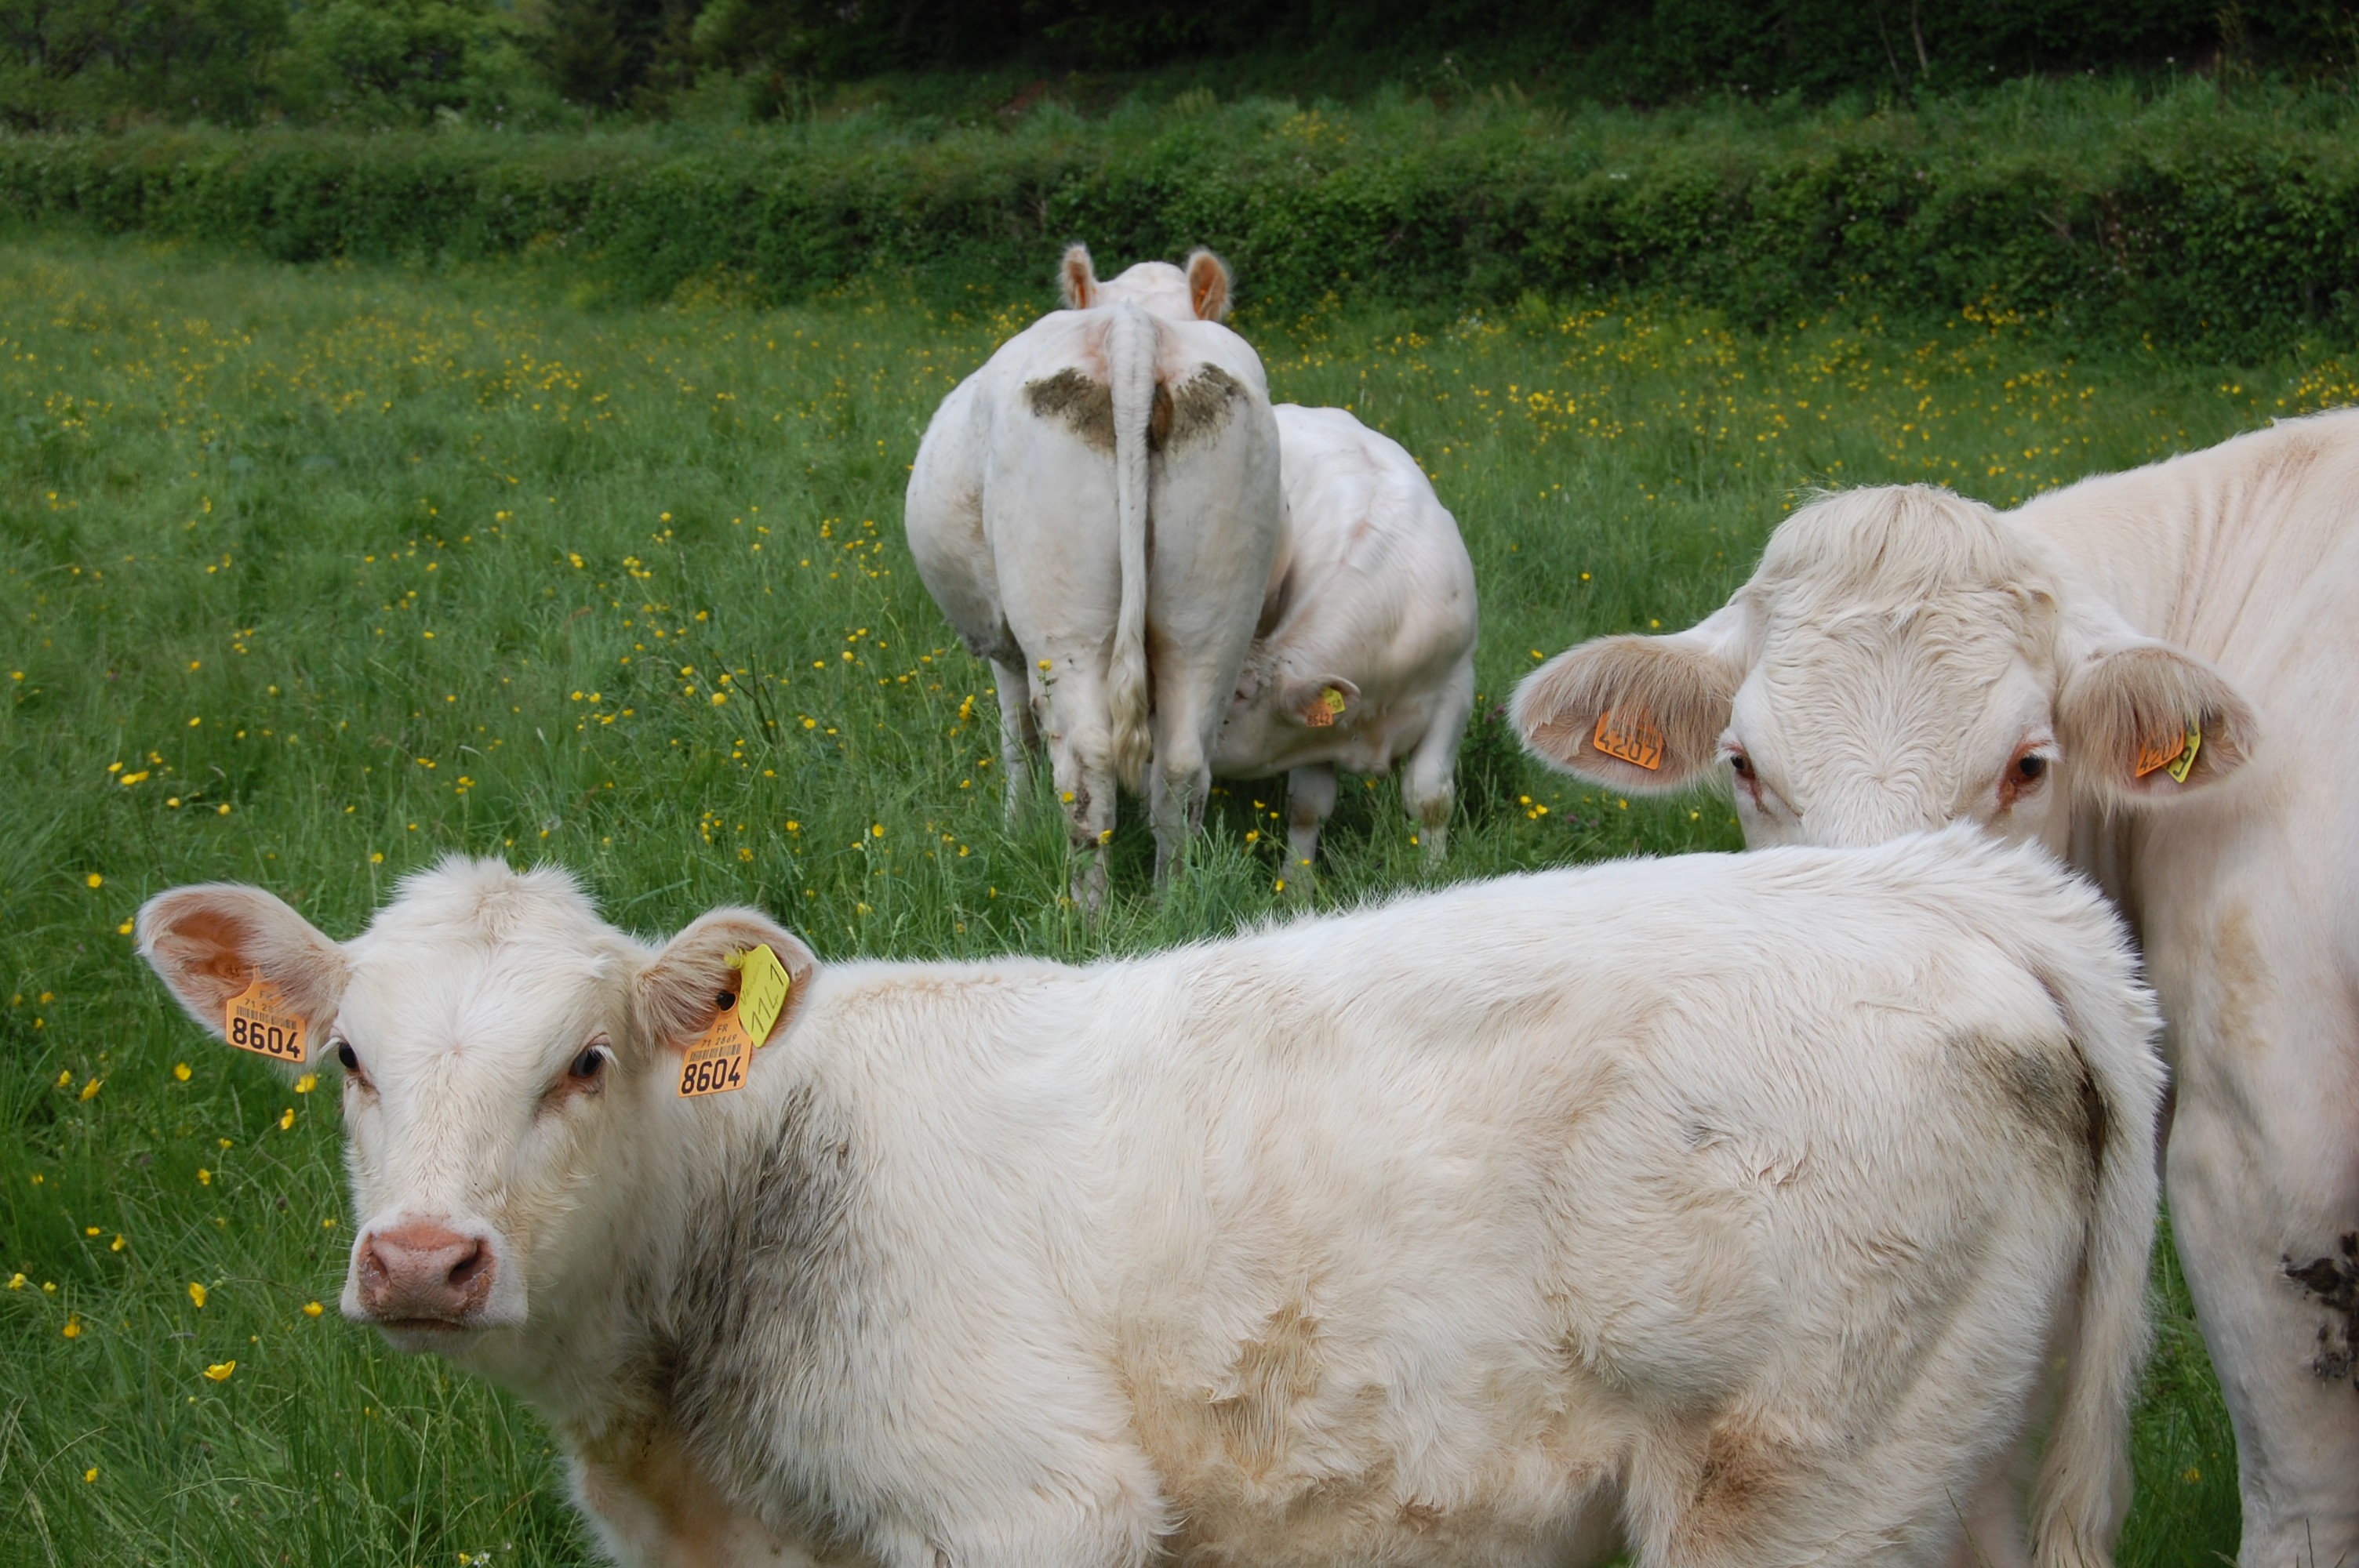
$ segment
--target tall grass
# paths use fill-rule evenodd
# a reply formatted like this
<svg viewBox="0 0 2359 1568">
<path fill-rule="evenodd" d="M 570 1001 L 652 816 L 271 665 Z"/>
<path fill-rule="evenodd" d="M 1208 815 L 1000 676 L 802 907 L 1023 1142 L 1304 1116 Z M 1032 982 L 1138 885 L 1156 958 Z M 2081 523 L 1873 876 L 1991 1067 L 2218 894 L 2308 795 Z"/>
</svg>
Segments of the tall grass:
<svg viewBox="0 0 2359 1568">
<path fill-rule="evenodd" d="M 199 1037 L 132 957 L 125 922 L 148 893 L 201 878 L 264 882 L 335 935 L 353 932 L 403 873 L 453 849 L 571 866 L 623 925 L 661 933 L 720 901 L 761 901 L 829 957 L 1125 951 L 1418 886 L 1422 873 L 1391 783 L 1348 780 L 1314 886 L 1287 875 L 1270 786 L 1228 786 L 1180 889 L 1155 899 L 1142 814 L 1125 806 L 1110 908 L 1094 928 L 1066 903 L 1063 835 L 1044 795 L 1003 827 L 990 675 L 956 646 L 909 568 L 897 521 L 906 466 L 935 400 L 1046 301 L 975 287 L 951 306 L 887 280 L 788 310 L 712 303 L 587 310 L 533 276 L 268 266 L 161 249 L 53 240 L 0 247 L 0 1273 L 23 1275 L 0 1292 L 0 1557 L 40 1563 L 580 1562 L 547 1439 L 528 1415 L 433 1362 L 399 1359 L 334 1314 L 346 1247 L 332 1107 Z M 1603 308 L 1457 315 L 1340 307 L 1245 319 L 1282 398 L 1349 406 L 1417 452 L 1466 532 L 1484 596 L 1483 711 L 1469 737 L 1448 878 L 1623 854 L 1735 847 L 1722 800 L 1629 801 L 1536 772 L 1507 741 L 1495 707 L 1538 654 L 1600 631 L 1679 626 L 1717 604 L 1808 486 L 1933 477 L 2003 504 L 2082 472 L 2130 465 L 2359 391 L 2350 365 L 2316 351 L 2223 371 L 2120 347 L 2082 358 L 2056 335 L 1987 318 L 1900 329 L 1869 315 L 1816 318 L 1757 336 L 1673 302 L 1640 297 Z M 2234 1547 L 2234 1465 L 2215 1390 L 2168 1257 L 2158 1265 L 2164 1345 L 2139 1425 L 2140 1492 L 2124 1562 L 2191 1564 Z"/>
</svg>

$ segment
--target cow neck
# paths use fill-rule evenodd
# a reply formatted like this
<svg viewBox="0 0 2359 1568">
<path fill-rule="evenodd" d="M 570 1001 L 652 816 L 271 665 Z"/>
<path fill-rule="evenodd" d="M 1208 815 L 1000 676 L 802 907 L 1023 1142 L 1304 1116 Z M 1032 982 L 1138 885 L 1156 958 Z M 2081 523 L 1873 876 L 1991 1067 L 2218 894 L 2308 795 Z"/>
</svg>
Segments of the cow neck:
<svg viewBox="0 0 2359 1568">
<path fill-rule="evenodd" d="M 2038 499 L 2008 515 L 2071 569 L 2074 586 L 2099 595 L 2138 633 L 2168 642 L 2233 670 L 2252 642 L 2280 623 L 2283 606 L 2299 599 L 2334 542 L 2332 531 L 2313 528 L 2304 538 L 2298 521 L 2310 511 L 2296 483 L 2253 487 L 2216 472 L 2215 453 L 2207 451 L 2177 461 L 2187 466 L 2167 482 L 2147 470 L 2093 479 Z"/>
</svg>

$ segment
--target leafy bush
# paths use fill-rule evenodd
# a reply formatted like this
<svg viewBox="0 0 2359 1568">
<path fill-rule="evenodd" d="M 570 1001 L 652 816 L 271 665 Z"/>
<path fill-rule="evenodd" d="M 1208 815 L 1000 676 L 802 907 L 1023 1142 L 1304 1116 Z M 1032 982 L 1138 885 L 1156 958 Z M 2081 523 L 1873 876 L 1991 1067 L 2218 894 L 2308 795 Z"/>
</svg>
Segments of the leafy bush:
<svg viewBox="0 0 2359 1568">
<path fill-rule="evenodd" d="M 1495 103 L 1450 114 L 1398 97 L 1361 113 L 1304 111 L 1276 102 L 1129 110 L 1094 124 L 1048 107 L 1017 126 L 923 134 L 857 118 L 762 132 L 572 136 L 171 133 L 0 138 L 0 206 L 31 219 L 254 246 L 271 256 L 462 260 L 527 253 L 572 258 L 620 297 L 658 297 L 694 282 L 759 299 L 799 298 L 881 266 L 941 278 L 1045 279 L 1057 245 L 1083 236 L 1111 263 L 1212 243 L 1237 264 L 1245 298 L 1294 307 L 1334 293 L 1468 304 L 1669 287 L 1757 320 L 1810 311 L 1839 297 L 1891 308 L 2013 312 L 2169 339 L 2265 342 L 2359 313 L 2359 144 L 2346 103 L 2284 94 L 2239 104 L 2193 85 L 2143 102 L 2121 88 L 2011 92 L 1869 115 L 1750 109 L 1647 117 L 1601 110 L 1572 115 Z"/>
</svg>

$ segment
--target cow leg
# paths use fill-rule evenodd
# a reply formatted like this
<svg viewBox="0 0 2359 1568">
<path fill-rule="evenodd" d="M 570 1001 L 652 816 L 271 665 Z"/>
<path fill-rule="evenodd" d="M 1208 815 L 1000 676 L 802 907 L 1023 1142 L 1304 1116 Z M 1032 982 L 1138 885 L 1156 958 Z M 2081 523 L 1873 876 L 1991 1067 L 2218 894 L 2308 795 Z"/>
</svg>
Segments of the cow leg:
<svg viewBox="0 0 2359 1568">
<path fill-rule="evenodd" d="M 1108 847 L 1116 819 L 1116 786 L 1103 665 L 1084 654 L 1044 660 L 1031 681 L 1031 711 L 1050 759 L 1054 783 L 1067 823 L 1069 848 L 1073 860 L 1071 897 L 1093 916 L 1102 906 L 1108 884 Z"/>
<path fill-rule="evenodd" d="M 2251 1568 L 2359 1563 L 2359 1157 L 2354 1155 L 2354 1116 L 2326 1095 L 2277 1097 L 2252 1081 L 2248 1065 L 2218 1060 L 2245 1043 L 2214 1039 L 2182 1041 L 2183 1070 L 2166 1163 L 2174 1238 L 2235 1433 L 2242 1498 L 2241 1563 Z"/>
<path fill-rule="evenodd" d="M 1404 770 L 1402 790 L 1404 806 L 1419 824 L 1419 838 L 1428 866 L 1438 865 L 1445 855 L 1449 824 L 1454 805 L 1454 773 L 1458 750 L 1473 705 L 1472 665 L 1457 673 Z"/>
<path fill-rule="evenodd" d="M 1318 764 L 1292 769 L 1288 775 L 1287 807 L 1289 848 L 1295 873 L 1307 881 L 1311 872 L 1322 826 L 1334 806 L 1337 794 L 1336 772 L 1332 764 Z"/>
<path fill-rule="evenodd" d="M 1031 751 L 1040 742 L 1029 700 L 1028 679 L 1023 669 L 995 658 L 991 662 L 1001 715 L 1000 756 L 1004 771 L 1006 821 L 1012 827 L 1028 789 Z"/>
<path fill-rule="evenodd" d="M 1159 747 L 1149 770 L 1149 807 L 1157 838 L 1157 880 L 1159 886 L 1169 882 L 1200 827 L 1211 781 L 1208 750 L 1199 743 L 1174 747 L 1175 755 Z"/>
<path fill-rule="evenodd" d="M 1191 666 L 1158 627 L 1151 631 L 1150 665 L 1155 672 L 1155 707 L 1152 720 L 1154 752 L 1147 780 L 1151 820 L 1157 836 L 1157 880 L 1161 886 L 1176 872 L 1201 824 L 1209 793 L 1213 743 L 1234 679 Z"/>
</svg>

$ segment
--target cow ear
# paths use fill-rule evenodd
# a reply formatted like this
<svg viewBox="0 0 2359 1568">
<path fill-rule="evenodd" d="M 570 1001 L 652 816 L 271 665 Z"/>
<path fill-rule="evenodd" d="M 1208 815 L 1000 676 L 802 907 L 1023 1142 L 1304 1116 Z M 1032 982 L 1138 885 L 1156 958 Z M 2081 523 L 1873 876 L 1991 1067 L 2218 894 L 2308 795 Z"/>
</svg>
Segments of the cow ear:
<svg viewBox="0 0 2359 1568">
<path fill-rule="evenodd" d="M 1185 268 L 1192 310 L 1199 319 L 1216 321 L 1224 320 L 1230 307 L 1233 276 L 1226 262 L 1208 249 L 1199 248 L 1189 255 Z"/>
<path fill-rule="evenodd" d="M 1664 793 L 1685 786 L 1713 769 L 1745 669 L 1736 653 L 1737 607 L 1730 606 L 1688 632 L 1665 636 L 1619 635 L 1595 639 L 1560 654 L 1519 683 L 1512 702 L 1512 719 L 1532 753 L 1555 767 L 1618 789 Z"/>
<path fill-rule="evenodd" d="M 136 925 L 137 950 L 190 1014 L 217 1038 L 225 1038 L 225 1005 L 258 979 L 274 986 L 314 1030 L 333 1020 L 350 973 L 344 951 L 281 900 L 259 888 L 240 884 L 203 884 L 175 889 L 152 898 L 140 909 Z"/>
<path fill-rule="evenodd" d="M 1330 728 L 1359 704 L 1362 693 L 1354 683 L 1341 676 L 1328 675 L 1310 679 L 1290 679 L 1281 687 L 1279 705 L 1298 721 L 1313 728 Z"/>
<path fill-rule="evenodd" d="M 2259 741 L 2258 722 L 2249 704 L 2221 673 L 2203 661 L 2165 643 L 2140 640 L 2095 650 L 2070 672 L 2056 704 L 2059 738 L 2079 785 L 2100 799 L 2136 804 L 2166 800 L 2223 780 L 2244 764 Z"/>
<path fill-rule="evenodd" d="M 1060 292 L 1066 308 L 1073 309 L 1093 308 L 1098 302 L 1098 284 L 1094 276 L 1093 261 L 1086 245 L 1077 243 L 1069 246 L 1064 255 L 1060 273 Z"/>
<path fill-rule="evenodd" d="M 637 976 L 633 1001 L 636 1036 L 654 1049 L 685 1050 L 705 1033 L 739 990 L 740 969 L 732 962 L 756 946 L 767 946 L 787 969 L 789 989 L 765 1042 L 780 1038 L 801 1006 L 817 969 L 817 958 L 803 943 L 756 909 L 722 908 L 701 916 L 675 935 Z"/>
</svg>

